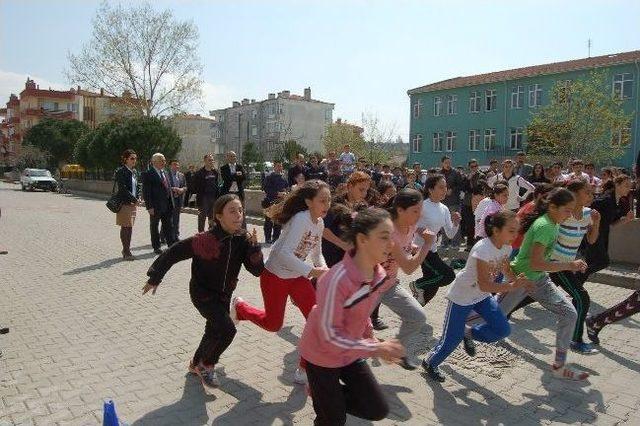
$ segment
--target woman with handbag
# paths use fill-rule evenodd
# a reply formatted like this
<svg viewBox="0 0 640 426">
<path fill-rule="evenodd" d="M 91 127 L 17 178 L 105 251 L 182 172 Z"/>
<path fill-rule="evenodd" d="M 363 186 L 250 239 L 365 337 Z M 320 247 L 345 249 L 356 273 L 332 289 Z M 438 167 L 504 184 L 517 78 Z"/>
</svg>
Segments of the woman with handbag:
<svg viewBox="0 0 640 426">
<path fill-rule="evenodd" d="M 122 253 L 124 261 L 133 261 L 135 258 L 130 251 L 130 247 L 132 235 L 132 229 L 135 219 L 138 200 L 138 172 L 134 169 L 137 159 L 137 154 L 132 149 L 128 149 L 123 152 L 121 157 L 123 165 L 117 169 L 114 175 L 114 185 L 117 185 L 117 192 L 115 192 L 115 198 L 120 204 L 120 208 L 116 214 L 116 225 L 120 226 L 120 237 L 122 244 Z"/>
</svg>

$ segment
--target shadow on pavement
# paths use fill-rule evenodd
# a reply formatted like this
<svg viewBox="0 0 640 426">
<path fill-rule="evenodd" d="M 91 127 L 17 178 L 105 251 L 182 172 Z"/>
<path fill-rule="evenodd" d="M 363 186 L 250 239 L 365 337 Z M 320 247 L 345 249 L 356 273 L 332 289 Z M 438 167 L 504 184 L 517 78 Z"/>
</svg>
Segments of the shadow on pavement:
<svg viewBox="0 0 640 426">
<path fill-rule="evenodd" d="M 155 426 L 164 425 L 173 425 L 177 424 L 190 426 L 203 425 L 208 423 L 209 419 L 207 412 L 206 403 L 216 399 L 215 395 L 207 394 L 204 390 L 200 380 L 188 373 L 185 378 L 185 383 L 182 398 L 174 403 L 157 409 L 146 414 L 142 417 L 131 424 L 135 426 L 151 425 Z"/>
<path fill-rule="evenodd" d="M 65 272 L 61 275 L 73 275 L 80 274 L 85 272 L 108 268 L 125 261 L 121 257 L 117 257 L 100 262 L 96 264 L 90 265 L 85 266 L 77 268 Z M 153 258 L 157 256 L 154 252 L 150 252 L 142 255 L 136 255 L 136 260 L 141 260 Z"/>
</svg>

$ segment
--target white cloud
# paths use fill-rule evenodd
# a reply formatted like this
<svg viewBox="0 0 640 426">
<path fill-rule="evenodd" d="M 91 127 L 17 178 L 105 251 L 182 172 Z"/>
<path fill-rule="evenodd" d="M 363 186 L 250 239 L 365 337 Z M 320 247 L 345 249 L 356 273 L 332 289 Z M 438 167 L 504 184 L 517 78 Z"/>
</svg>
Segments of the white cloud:
<svg viewBox="0 0 640 426">
<path fill-rule="evenodd" d="M 53 82 L 35 75 L 31 75 L 13 72 L 0 69 L 0 105 L 4 106 L 4 105 L 8 100 L 11 93 L 18 95 L 24 89 L 27 78 L 33 79 L 37 85 L 39 85 L 41 89 L 64 90 L 69 90 L 71 86 L 67 84 L 57 82 Z"/>
<path fill-rule="evenodd" d="M 205 110 L 203 111 L 208 115 L 209 110 L 231 107 L 232 101 L 237 100 L 234 88 L 222 85 L 218 85 L 206 82 L 203 85 L 203 101 Z"/>
</svg>

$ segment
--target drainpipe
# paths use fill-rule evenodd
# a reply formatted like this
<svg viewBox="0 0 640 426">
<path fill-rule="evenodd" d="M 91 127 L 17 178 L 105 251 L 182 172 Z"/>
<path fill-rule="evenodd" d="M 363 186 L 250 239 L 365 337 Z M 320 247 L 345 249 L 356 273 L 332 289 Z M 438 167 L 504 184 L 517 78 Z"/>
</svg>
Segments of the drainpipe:
<svg viewBox="0 0 640 426">
<path fill-rule="evenodd" d="M 507 99 L 508 95 L 507 94 L 507 82 L 505 81 L 503 85 L 504 87 L 504 121 L 503 126 L 504 132 L 503 130 L 504 136 L 503 141 L 503 158 L 506 157 L 507 145 Z"/>
<path fill-rule="evenodd" d="M 636 74 L 637 87 L 636 94 L 636 102 L 634 114 L 634 128 L 633 147 L 633 151 L 631 157 L 632 166 L 634 164 L 637 155 L 638 149 L 638 140 L 639 138 L 638 133 L 638 129 L 639 125 L 638 123 L 640 115 L 639 108 L 640 82 L 640 66 L 637 59 L 635 60 Z M 640 169 L 636 172 L 640 175 Z"/>
</svg>

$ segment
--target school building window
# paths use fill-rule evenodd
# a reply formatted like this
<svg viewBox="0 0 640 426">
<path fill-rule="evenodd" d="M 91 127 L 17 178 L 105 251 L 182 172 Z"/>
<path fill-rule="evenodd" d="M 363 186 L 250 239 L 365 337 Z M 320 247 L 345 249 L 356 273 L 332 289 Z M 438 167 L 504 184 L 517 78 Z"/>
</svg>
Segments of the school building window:
<svg viewBox="0 0 640 426">
<path fill-rule="evenodd" d="M 480 147 L 480 131 L 473 129 L 469 131 L 469 151 L 479 151 Z"/>
<path fill-rule="evenodd" d="M 478 113 L 480 110 L 480 95 L 478 91 L 473 91 L 470 93 L 469 104 L 469 112 L 472 113 Z"/>
<path fill-rule="evenodd" d="M 484 140 L 484 150 L 487 151 L 491 151 L 495 149 L 496 143 L 496 130 L 497 129 L 494 128 L 490 129 L 485 129 Z"/>
<path fill-rule="evenodd" d="M 433 151 L 436 152 L 442 152 L 443 150 L 443 137 L 441 132 L 434 132 L 433 135 Z"/>
<path fill-rule="evenodd" d="M 413 141 L 413 152 L 415 153 L 419 153 L 421 152 L 422 136 L 421 134 L 416 134 L 413 138 L 412 143 Z"/>
<path fill-rule="evenodd" d="M 521 109 L 523 106 L 524 91 L 525 92 L 524 86 L 518 85 L 520 86 L 515 86 L 512 88 L 511 95 L 511 108 L 514 109 Z"/>
<path fill-rule="evenodd" d="M 632 97 L 633 75 L 632 73 L 623 73 L 614 75 L 614 79 L 613 86 L 614 97 L 618 99 L 628 99 Z"/>
<path fill-rule="evenodd" d="M 529 107 L 534 108 L 541 106 L 542 100 L 542 86 L 539 84 L 529 85 Z"/>
<path fill-rule="evenodd" d="M 517 128 L 511 128 L 510 131 L 510 149 L 519 151 L 522 150 L 523 134 L 523 128 L 519 127 Z"/>
<path fill-rule="evenodd" d="M 455 131 L 447 131 L 446 134 L 446 150 L 447 152 L 451 152 L 455 151 L 455 146 L 456 138 L 457 136 Z"/>
<path fill-rule="evenodd" d="M 489 89 L 485 91 L 485 111 L 492 111 L 496 109 L 497 105 L 497 97 L 496 90 L 494 89 Z"/>
</svg>

